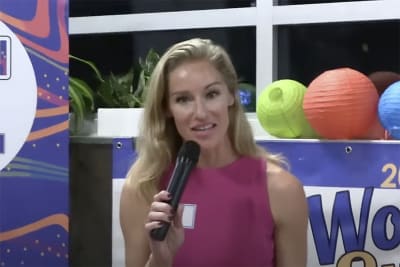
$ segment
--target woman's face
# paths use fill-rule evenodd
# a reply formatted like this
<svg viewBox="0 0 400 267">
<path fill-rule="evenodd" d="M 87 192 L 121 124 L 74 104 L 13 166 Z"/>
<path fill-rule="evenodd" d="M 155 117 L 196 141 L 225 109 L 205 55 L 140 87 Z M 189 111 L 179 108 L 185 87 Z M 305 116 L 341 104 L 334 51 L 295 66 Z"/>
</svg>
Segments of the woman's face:
<svg viewBox="0 0 400 267">
<path fill-rule="evenodd" d="M 234 104 L 234 97 L 229 91 L 220 73 L 206 60 L 186 61 L 174 69 L 169 75 L 168 107 L 169 115 L 173 117 L 177 130 L 183 139 L 196 141 L 204 149 L 212 149 L 227 142 L 227 131 L 229 124 L 228 107 Z"/>
</svg>

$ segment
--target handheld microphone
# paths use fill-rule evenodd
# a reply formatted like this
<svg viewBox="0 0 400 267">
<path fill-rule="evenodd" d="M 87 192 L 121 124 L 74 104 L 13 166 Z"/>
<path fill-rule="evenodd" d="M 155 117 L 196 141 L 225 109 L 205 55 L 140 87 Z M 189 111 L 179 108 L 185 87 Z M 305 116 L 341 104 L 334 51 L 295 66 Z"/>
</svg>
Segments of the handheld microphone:
<svg viewBox="0 0 400 267">
<path fill-rule="evenodd" d="M 200 146 L 196 142 L 192 141 L 186 141 L 181 147 L 178 153 L 176 163 L 173 172 L 166 190 L 171 194 L 172 198 L 167 202 L 171 205 L 173 212 L 177 209 L 183 192 L 189 176 L 192 169 L 196 166 L 199 156 L 200 150 Z M 170 226 L 170 223 L 162 222 L 163 225 L 159 228 L 153 229 L 150 233 L 151 237 L 155 240 L 159 241 L 163 241 L 165 238 Z"/>
</svg>

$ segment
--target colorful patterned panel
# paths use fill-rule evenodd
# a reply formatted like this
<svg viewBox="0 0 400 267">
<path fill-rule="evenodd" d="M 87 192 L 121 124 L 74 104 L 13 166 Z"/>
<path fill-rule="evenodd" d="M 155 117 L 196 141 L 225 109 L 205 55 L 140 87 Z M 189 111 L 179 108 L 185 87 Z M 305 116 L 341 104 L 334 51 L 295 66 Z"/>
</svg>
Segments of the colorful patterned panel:
<svg viewBox="0 0 400 267">
<path fill-rule="evenodd" d="M 68 266 L 69 183 L 68 172 L 68 147 L 69 143 L 68 124 L 69 103 L 68 98 L 68 56 L 69 52 L 68 33 L 69 0 L 0 0 L 0 267 L 17 266 L 48 267 L 59 267 Z"/>
</svg>

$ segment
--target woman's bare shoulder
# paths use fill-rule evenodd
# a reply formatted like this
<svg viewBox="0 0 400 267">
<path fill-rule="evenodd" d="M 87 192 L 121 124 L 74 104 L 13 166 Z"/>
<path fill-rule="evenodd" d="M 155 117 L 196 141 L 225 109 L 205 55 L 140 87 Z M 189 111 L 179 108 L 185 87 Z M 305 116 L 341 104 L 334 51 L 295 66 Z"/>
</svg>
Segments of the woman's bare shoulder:
<svg viewBox="0 0 400 267">
<path fill-rule="evenodd" d="M 149 205 L 146 200 L 142 197 L 137 186 L 135 186 L 127 180 L 124 184 L 122 189 L 120 201 L 120 224 L 124 239 L 125 245 L 125 250 L 130 252 L 125 254 L 126 266 L 144 266 L 146 263 L 150 254 L 148 243 L 148 238 L 144 226 L 147 218 L 147 214 L 149 209 Z"/>
<path fill-rule="evenodd" d="M 147 209 L 149 204 L 142 193 L 141 192 L 138 186 L 134 184 L 127 178 L 126 179 L 122 187 L 121 196 L 121 201 L 128 202 L 130 206 L 135 206 L 135 208 L 140 208 Z"/>
<path fill-rule="evenodd" d="M 291 173 L 275 163 L 267 162 L 267 180 L 268 190 L 271 208 L 273 214 L 276 222 L 280 223 L 283 221 L 288 221 L 291 217 L 295 213 L 296 209 L 306 211 L 306 200 L 303 185 L 299 179 Z"/>
<path fill-rule="evenodd" d="M 294 175 L 285 169 L 273 163 L 267 162 L 267 180 L 270 204 L 272 215 L 274 222 L 274 228 L 277 266 L 306 266 L 307 256 L 307 237 L 308 211 L 307 202 L 303 186 L 300 180 Z"/>
<path fill-rule="evenodd" d="M 273 189 L 279 190 L 277 191 L 286 190 L 290 190 L 291 188 L 295 188 L 302 187 L 302 185 L 298 178 L 295 176 L 290 172 L 283 167 L 278 165 L 278 164 L 268 161 L 267 164 L 267 177 L 269 185 L 270 187 L 271 185 Z"/>
</svg>

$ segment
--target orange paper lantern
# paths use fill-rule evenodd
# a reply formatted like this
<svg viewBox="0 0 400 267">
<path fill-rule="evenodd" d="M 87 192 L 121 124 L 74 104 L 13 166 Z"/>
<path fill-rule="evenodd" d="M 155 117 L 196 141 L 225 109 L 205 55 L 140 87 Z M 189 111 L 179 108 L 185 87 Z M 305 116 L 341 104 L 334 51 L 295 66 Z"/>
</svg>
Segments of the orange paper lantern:
<svg viewBox="0 0 400 267">
<path fill-rule="evenodd" d="M 365 135 L 361 136 L 364 138 L 362 139 L 379 140 L 383 140 L 387 139 L 385 130 L 381 123 L 380 123 L 377 111 L 376 110 L 376 114 L 374 116 L 373 122 L 367 131 Z"/>
<path fill-rule="evenodd" d="M 339 68 L 324 72 L 313 80 L 306 91 L 303 102 L 303 106 L 304 112 L 310 124 L 318 134 L 322 137 L 330 139 L 349 139 L 360 138 L 366 134 L 374 122 L 379 97 L 375 86 L 369 78 L 363 74 L 350 68 Z"/>
</svg>

